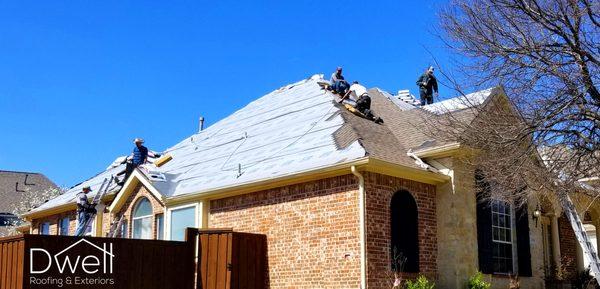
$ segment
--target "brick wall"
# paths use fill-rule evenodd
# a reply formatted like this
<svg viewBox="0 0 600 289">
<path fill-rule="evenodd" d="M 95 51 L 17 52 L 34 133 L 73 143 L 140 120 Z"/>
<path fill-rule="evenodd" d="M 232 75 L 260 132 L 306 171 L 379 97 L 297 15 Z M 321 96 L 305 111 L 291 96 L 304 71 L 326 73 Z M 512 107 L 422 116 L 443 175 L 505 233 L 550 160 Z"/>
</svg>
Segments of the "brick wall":
<svg viewBox="0 0 600 289">
<path fill-rule="evenodd" d="M 152 238 L 155 239 L 157 238 L 157 234 L 156 217 L 159 214 L 163 214 L 163 221 L 164 219 L 164 204 L 159 200 L 151 193 L 149 192 L 147 188 L 140 184 L 138 185 L 129 196 L 119 212 L 117 214 L 123 213 L 127 222 L 127 228 L 128 230 L 127 237 L 131 238 L 133 229 L 131 217 L 135 208 L 135 207 L 142 198 L 145 198 L 149 200 L 152 206 L 153 215 L 152 220 Z M 109 229 L 105 229 L 104 232 L 108 232 Z M 104 222 L 105 224 L 108 222 Z"/>
<path fill-rule="evenodd" d="M 561 261 L 562 267 L 564 271 L 564 279 L 571 280 L 577 276 L 577 246 L 579 246 L 574 232 L 566 216 L 564 214 L 558 218 L 558 228 L 560 243 L 560 251 Z"/>
<path fill-rule="evenodd" d="M 315 181 L 211 201 L 210 206 L 209 228 L 232 228 L 237 231 L 266 234 L 268 242 L 268 253 L 270 288 L 358 288 L 360 283 L 360 257 L 358 203 L 358 182 L 352 174 Z"/>
<path fill-rule="evenodd" d="M 391 277 L 390 221 L 391 197 L 398 191 L 405 190 L 411 193 L 417 204 L 418 210 L 419 272 L 432 279 L 436 278 L 437 270 L 437 230 L 435 194 L 436 190 L 435 186 L 417 182 L 374 173 L 365 173 L 367 224 L 368 288 L 391 288 L 390 283 L 394 281 Z M 414 278 L 417 274 L 405 273 L 404 278 Z"/>
<path fill-rule="evenodd" d="M 50 223 L 49 230 L 49 235 L 58 235 L 59 231 L 58 230 L 58 225 L 60 220 L 68 216 L 70 220 L 69 227 L 69 235 L 74 235 L 77 225 L 77 216 L 76 211 L 69 211 L 59 214 L 53 215 L 38 219 L 32 221 L 32 230 L 33 234 L 39 234 L 39 229 L 41 224 L 45 222 Z"/>
</svg>

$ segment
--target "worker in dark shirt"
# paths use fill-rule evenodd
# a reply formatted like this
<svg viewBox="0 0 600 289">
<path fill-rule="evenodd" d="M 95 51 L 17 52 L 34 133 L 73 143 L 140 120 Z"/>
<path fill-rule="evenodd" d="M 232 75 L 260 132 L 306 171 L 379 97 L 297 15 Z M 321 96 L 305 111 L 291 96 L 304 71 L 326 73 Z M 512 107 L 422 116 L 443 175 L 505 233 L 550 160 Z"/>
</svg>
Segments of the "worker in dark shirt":
<svg viewBox="0 0 600 289">
<path fill-rule="evenodd" d="M 92 191 L 89 186 L 85 186 L 76 196 L 78 223 L 75 234 L 75 236 L 83 236 L 87 228 L 86 224 L 87 224 L 92 215 L 96 213 L 95 208 L 96 204 L 90 203 L 88 200 L 87 194 Z"/>
<path fill-rule="evenodd" d="M 122 185 L 126 181 L 133 172 L 135 168 L 146 163 L 148 158 L 148 156 L 156 158 L 162 156 L 158 153 L 150 151 L 144 146 L 143 147 L 144 140 L 140 138 L 136 138 L 134 141 L 135 146 L 131 155 L 130 158 L 125 160 L 126 164 L 126 168 L 124 172 L 117 173 L 117 175 L 121 175 L 124 173 L 125 175 L 124 179 L 118 184 Z"/>
<path fill-rule="evenodd" d="M 348 83 L 344 78 L 342 74 L 342 67 L 338 67 L 334 73 L 332 75 L 330 80 L 331 84 L 330 88 L 333 92 L 338 94 L 342 96 L 345 95 L 346 92 L 349 87 Z"/>
<path fill-rule="evenodd" d="M 434 69 L 431 65 L 425 72 L 425 73 L 420 76 L 416 82 L 419 87 L 420 97 L 421 101 L 421 105 L 432 104 L 433 102 L 434 92 L 437 98 L 438 92 L 438 86 L 437 81 L 434 75 Z"/>
</svg>

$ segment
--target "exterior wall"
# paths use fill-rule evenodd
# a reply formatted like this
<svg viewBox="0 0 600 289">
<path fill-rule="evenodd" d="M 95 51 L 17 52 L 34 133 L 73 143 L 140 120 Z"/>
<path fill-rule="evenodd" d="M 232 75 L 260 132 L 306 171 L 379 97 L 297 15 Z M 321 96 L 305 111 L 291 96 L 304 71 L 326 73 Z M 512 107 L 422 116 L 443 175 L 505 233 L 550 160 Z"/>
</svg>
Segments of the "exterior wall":
<svg viewBox="0 0 600 289">
<path fill-rule="evenodd" d="M 473 176 L 465 166 L 454 162 L 449 158 L 438 160 L 443 166 L 452 168 L 453 181 L 437 187 L 436 208 L 436 214 L 438 226 L 437 234 L 438 246 L 438 267 L 439 277 L 438 288 L 445 289 L 464 288 L 468 278 L 478 271 L 478 259 L 477 248 L 478 244 L 477 233 L 476 201 Z"/>
<path fill-rule="evenodd" d="M 560 243 L 561 266 L 563 271 L 563 278 L 566 280 L 571 280 L 577 276 L 578 263 L 578 259 L 577 252 L 579 245 L 574 232 L 566 216 L 564 214 L 558 218 L 558 227 Z"/>
<path fill-rule="evenodd" d="M 436 206 L 438 253 L 438 282 L 436 288 L 445 289 L 465 288 L 468 278 L 479 271 L 476 202 L 476 195 L 473 170 L 462 162 L 448 158 L 435 160 L 440 164 L 450 169 L 449 173 L 453 178 L 451 182 L 437 186 Z M 532 277 L 520 277 L 521 288 L 544 288 L 543 251 L 541 226 L 535 226 L 535 221 L 529 219 Z M 485 279 L 492 283 L 492 288 L 507 288 L 510 280 L 508 276 L 498 275 L 485 275 Z M 528 207 L 530 216 L 536 205 L 532 200 Z"/>
<path fill-rule="evenodd" d="M 32 226 L 32 234 L 39 234 L 39 227 L 41 223 L 48 222 L 50 223 L 49 232 L 50 235 L 58 235 L 58 222 L 63 218 L 68 217 L 70 218 L 69 229 L 69 235 L 74 235 L 77 225 L 77 216 L 76 211 L 70 211 L 34 220 L 31 222 Z"/>
<path fill-rule="evenodd" d="M 131 215 L 135 206 L 140 199 L 144 197 L 148 199 L 152 206 L 154 216 L 152 220 L 152 236 L 155 240 L 157 238 L 156 217 L 157 214 L 164 214 L 165 209 L 163 204 L 143 186 L 139 184 L 128 198 L 119 213 L 124 212 L 128 230 L 127 236 L 130 237 L 132 233 Z M 44 222 L 50 222 L 50 234 L 54 235 L 58 234 L 58 221 L 64 217 L 68 216 L 71 218 L 69 228 L 69 235 L 74 235 L 77 225 L 77 215 L 75 211 L 71 211 L 53 215 L 38 219 L 32 220 L 32 234 L 39 234 L 39 225 Z M 112 219 L 113 221 L 111 214 L 105 211 L 99 210 L 97 214 L 102 214 L 102 225 L 101 236 L 106 236 L 110 230 Z M 104 207 L 109 207 L 110 202 L 107 202 Z"/>
<path fill-rule="evenodd" d="M 436 204 L 435 200 L 436 190 L 435 186 L 417 182 L 374 173 L 364 173 L 365 179 L 366 203 L 367 218 L 366 222 L 367 232 L 367 251 L 368 263 L 367 282 L 368 288 L 390 288 L 394 281 L 391 269 L 391 227 L 390 222 L 391 200 L 393 195 L 400 190 L 405 190 L 411 193 L 417 204 L 418 220 L 419 266 L 419 272 L 431 279 L 437 279 L 437 254 L 438 246 L 436 233 L 437 229 L 436 210 Z M 418 274 L 404 273 L 404 278 L 415 278 Z"/>
<path fill-rule="evenodd" d="M 145 187 L 141 184 L 138 185 L 129 196 L 124 204 L 118 214 L 124 214 L 125 218 L 127 222 L 127 228 L 128 232 L 127 235 L 130 239 L 132 235 L 132 221 L 131 217 L 136 206 L 139 200 L 143 198 L 147 198 L 150 202 L 152 206 L 153 215 L 152 222 L 152 238 L 157 240 L 157 235 L 156 216 L 159 214 L 163 214 L 163 221 L 164 219 L 165 206 Z M 108 222 L 108 229 L 103 232 L 108 232 L 110 228 L 110 222 Z M 103 223 L 107 224 L 106 222 Z"/>
<path fill-rule="evenodd" d="M 360 255 L 358 201 L 358 182 L 353 174 L 319 180 L 211 201 L 210 205 L 209 228 L 232 228 L 238 231 L 267 234 L 270 288 L 360 288 Z"/>
</svg>

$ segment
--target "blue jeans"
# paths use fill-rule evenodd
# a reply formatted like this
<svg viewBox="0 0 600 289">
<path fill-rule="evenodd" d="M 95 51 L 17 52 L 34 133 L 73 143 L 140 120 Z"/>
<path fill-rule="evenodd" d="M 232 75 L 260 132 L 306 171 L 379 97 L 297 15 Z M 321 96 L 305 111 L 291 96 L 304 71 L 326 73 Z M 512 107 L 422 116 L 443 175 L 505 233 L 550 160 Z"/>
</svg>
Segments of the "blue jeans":
<svg viewBox="0 0 600 289">
<path fill-rule="evenodd" d="M 75 234 L 75 236 L 83 236 L 86 230 L 86 228 L 85 224 L 86 224 L 89 217 L 89 214 L 84 211 L 80 211 L 82 212 L 78 212 L 78 225 Z"/>
<path fill-rule="evenodd" d="M 349 87 L 348 83 L 344 80 L 340 80 L 342 81 L 337 81 L 332 84 L 332 90 L 339 94 L 342 94 L 346 92 L 346 91 Z"/>
</svg>

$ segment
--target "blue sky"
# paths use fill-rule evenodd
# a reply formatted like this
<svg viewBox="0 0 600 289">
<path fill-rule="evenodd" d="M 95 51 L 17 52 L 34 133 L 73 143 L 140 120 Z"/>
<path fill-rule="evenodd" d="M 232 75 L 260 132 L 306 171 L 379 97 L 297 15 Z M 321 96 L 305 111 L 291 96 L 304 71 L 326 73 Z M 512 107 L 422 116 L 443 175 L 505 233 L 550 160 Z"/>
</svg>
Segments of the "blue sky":
<svg viewBox="0 0 600 289">
<path fill-rule="evenodd" d="M 435 35 L 436 11 L 445 1 L 344 1 L 334 2 L 312 1 L 63 1 L 0 1 L 0 170 L 10 170 L 42 172 L 61 186 L 71 186 L 106 168 L 117 156 L 131 153 L 133 137 L 144 137 L 148 148 L 163 150 L 195 132 L 199 116 L 203 115 L 210 125 L 268 92 L 316 73 L 330 74 L 338 65 L 343 66 L 347 79 L 360 81 L 369 87 L 377 86 L 390 91 L 401 89 L 416 90 L 414 82 L 425 67 L 434 61 L 428 50 L 444 65 L 449 56 Z"/>
</svg>

